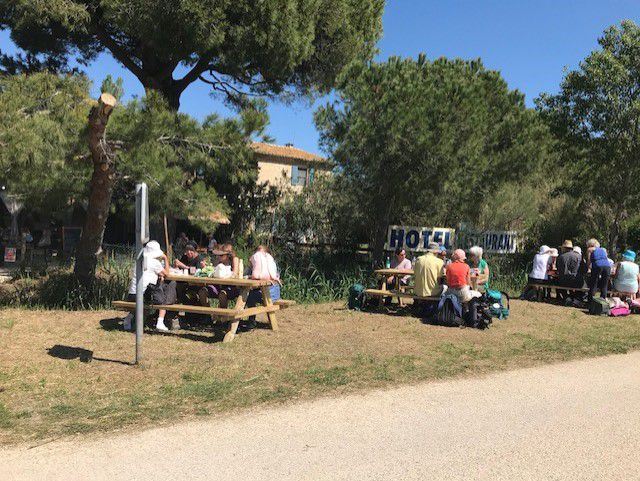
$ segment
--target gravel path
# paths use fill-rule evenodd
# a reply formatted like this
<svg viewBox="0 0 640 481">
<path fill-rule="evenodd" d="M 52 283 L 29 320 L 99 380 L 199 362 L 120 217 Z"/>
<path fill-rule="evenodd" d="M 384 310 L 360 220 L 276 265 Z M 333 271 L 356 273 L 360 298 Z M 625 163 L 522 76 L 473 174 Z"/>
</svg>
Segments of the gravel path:
<svg viewBox="0 0 640 481">
<path fill-rule="evenodd" d="M 640 352 L 515 371 L 478 378 L 426 384 L 333 399 L 324 399 L 273 409 L 248 412 L 240 415 L 149 430 L 140 433 L 108 436 L 92 440 L 53 443 L 30 449 L 0 450 L 0 480 L 111 480 L 361 480 L 603 480 L 640 479 Z"/>
</svg>

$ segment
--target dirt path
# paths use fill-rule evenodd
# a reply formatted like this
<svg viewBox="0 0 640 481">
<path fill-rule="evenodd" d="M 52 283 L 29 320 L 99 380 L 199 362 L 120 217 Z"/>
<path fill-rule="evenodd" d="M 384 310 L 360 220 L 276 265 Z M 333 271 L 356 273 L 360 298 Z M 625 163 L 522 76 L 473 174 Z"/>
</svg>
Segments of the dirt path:
<svg viewBox="0 0 640 481">
<path fill-rule="evenodd" d="M 337 399 L 325 399 L 230 417 L 84 441 L 54 443 L 28 450 L 16 449 L 0 451 L 0 480 L 13 480 L 227 480 L 432 480 L 489 480 L 638 479 L 640 465 L 640 352 L 503 373 L 481 378 L 426 384 Z"/>
</svg>

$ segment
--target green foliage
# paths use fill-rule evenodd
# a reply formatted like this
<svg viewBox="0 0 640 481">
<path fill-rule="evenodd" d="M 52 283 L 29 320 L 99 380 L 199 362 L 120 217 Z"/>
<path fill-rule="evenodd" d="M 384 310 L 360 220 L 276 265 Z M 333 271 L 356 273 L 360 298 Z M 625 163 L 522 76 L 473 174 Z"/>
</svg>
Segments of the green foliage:
<svg viewBox="0 0 640 481">
<path fill-rule="evenodd" d="M 510 91 L 498 72 L 486 70 L 479 60 L 469 61 L 441 59 L 431 62 L 422 54 L 417 60 L 392 58 L 387 62 L 354 65 L 342 75 L 337 88 L 341 105 L 328 105 L 316 112 L 316 122 L 321 132 L 322 143 L 332 154 L 367 215 L 360 226 L 379 250 L 388 225 L 394 223 L 455 226 L 461 221 L 477 223 L 484 206 L 502 186 L 536 176 L 548 160 L 550 136 L 535 112 L 525 107 L 522 93 Z"/>
<path fill-rule="evenodd" d="M 261 101 L 248 102 L 235 118 L 221 119 L 212 115 L 201 123 L 186 115 L 171 110 L 160 95 L 151 92 L 146 97 L 115 108 L 109 124 L 108 139 L 117 145 L 116 169 L 118 176 L 114 190 L 113 209 L 132 216 L 134 184 L 145 180 L 150 188 L 151 212 L 158 219 L 164 214 L 174 218 L 187 219 L 207 232 L 218 226 L 211 213 L 219 212 L 232 218 L 232 232 L 244 232 L 258 214 L 274 204 L 278 196 L 278 191 L 257 184 L 257 162 L 249 145 L 251 138 L 262 134 L 268 122 L 265 103 Z M 87 117 L 92 103 L 89 99 L 90 82 L 81 75 L 66 76 L 39 73 L 31 75 L 0 76 L 0 181 L 10 193 L 20 195 L 31 211 L 41 211 L 48 216 L 62 214 L 72 203 L 86 199 L 91 169 L 86 139 Z M 122 81 L 107 77 L 102 87 L 116 96 L 122 95 Z"/>
<path fill-rule="evenodd" d="M 358 238 L 357 232 L 353 227 L 353 219 L 362 216 L 366 216 L 366 212 L 357 209 L 358 202 L 353 196 L 353 190 L 346 188 L 345 184 L 347 180 L 344 176 L 324 175 L 316 175 L 314 182 L 300 193 L 286 196 L 278 205 L 271 219 L 270 229 L 273 237 L 278 241 L 304 242 L 314 244 L 337 244 L 342 246 L 355 245 Z"/>
<path fill-rule="evenodd" d="M 590 53 L 577 70 L 568 72 L 561 85 L 560 93 L 556 95 L 542 95 L 537 101 L 539 110 L 562 143 L 559 150 L 564 159 L 562 174 L 565 190 L 578 201 L 585 221 L 584 229 L 607 238 L 611 248 L 615 248 L 621 235 L 624 243 L 629 221 L 640 199 L 640 185 L 637 181 L 640 171 L 638 156 L 640 149 L 640 93 L 638 86 L 640 75 L 640 28 L 631 21 L 624 21 L 620 25 L 609 27 L 598 41 L 600 48 Z"/>
<path fill-rule="evenodd" d="M 53 212 L 67 206 L 69 199 L 86 194 L 89 172 L 85 157 L 87 151 L 83 135 L 86 130 L 86 119 L 91 105 L 88 101 L 89 81 L 85 76 L 59 76 L 47 74 L 0 76 L 0 182 L 13 194 L 21 195 L 33 211 Z"/>
<path fill-rule="evenodd" d="M 265 0 L 258 2 L 246 0 L 229 1 L 209 0 L 156 1 L 142 0 L 71 0 L 48 2 L 25 0 L 14 0 L 0 3 L 0 28 L 10 28 L 13 41 L 30 55 L 31 65 L 52 65 L 63 69 L 73 57 L 85 65 L 106 49 L 139 79 L 145 88 L 161 91 L 174 109 L 178 107 L 180 95 L 188 85 L 200 78 L 231 100 L 243 100 L 239 90 L 262 94 L 280 94 L 289 86 L 301 93 L 327 91 L 342 68 L 353 60 L 370 58 L 380 35 L 384 0 Z M 178 65 L 187 67 L 188 73 L 181 79 L 171 78 Z M 4 62 L 15 69 L 16 58 L 7 58 Z"/>
<path fill-rule="evenodd" d="M 120 76 L 114 81 L 111 75 L 107 75 L 107 76 L 102 83 L 100 91 L 108 93 L 114 96 L 119 103 L 124 93 L 123 82 L 122 78 Z"/>
</svg>

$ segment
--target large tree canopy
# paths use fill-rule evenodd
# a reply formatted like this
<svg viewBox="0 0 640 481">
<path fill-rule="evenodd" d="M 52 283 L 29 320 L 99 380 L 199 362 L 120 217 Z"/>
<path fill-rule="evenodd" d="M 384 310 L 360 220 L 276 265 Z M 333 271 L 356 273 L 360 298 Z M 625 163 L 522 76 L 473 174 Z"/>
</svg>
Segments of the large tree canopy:
<svg viewBox="0 0 640 481">
<path fill-rule="evenodd" d="M 599 40 L 600 48 L 594 51 L 580 64 L 579 69 L 567 73 L 561 85 L 560 93 L 556 95 L 542 95 L 538 101 L 538 106 L 544 117 L 562 142 L 561 152 L 565 160 L 562 174 L 567 181 L 565 185 L 571 195 L 581 203 L 581 212 L 592 220 L 591 232 L 607 237 L 611 248 L 615 248 L 620 234 L 624 236 L 626 223 L 633 215 L 637 215 L 637 207 L 640 202 L 640 184 L 637 180 L 640 176 L 640 129 L 640 28 L 631 21 L 623 21 L 621 25 L 608 28 Z"/>
<path fill-rule="evenodd" d="M 320 110 L 316 115 L 322 141 L 338 163 L 367 213 L 362 232 L 380 248 L 389 223 L 455 226 L 460 222 L 477 222 L 484 206 L 505 184 L 533 181 L 546 159 L 550 136 L 534 110 L 526 109 L 522 93 L 510 91 L 498 72 L 486 70 L 479 60 L 469 61 L 441 59 L 431 62 L 421 55 L 417 60 L 392 58 L 387 63 L 372 63 L 354 66 L 342 76 L 338 86 L 339 101 Z"/>
<path fill-rule="evenodd" d="M 66 0 L 62 1 L 2 0 L 0 4 L 0 28 L 9 28 L 14 42 L 27 53 L 22 59 L 28 66 L 63 68 L 71 58 L 86 64 L 106 49 L 141 81 L 146 89 L 160 91 L 174 109 L 178 108 L 181 93 L 193 82 L 200 79 L 233 100 L 239 92 L 281 94 L 288 86 L 299 93 L 324 92 L 331 88 L 338 73 L 352 60 L 371 58 L 381 31 L 381 22 L 384 0 L 263 0 L 258 2 L 247 0 Z M 18 69 L 21 58 L 4 58 L 8 68 Z"/>
</svg>

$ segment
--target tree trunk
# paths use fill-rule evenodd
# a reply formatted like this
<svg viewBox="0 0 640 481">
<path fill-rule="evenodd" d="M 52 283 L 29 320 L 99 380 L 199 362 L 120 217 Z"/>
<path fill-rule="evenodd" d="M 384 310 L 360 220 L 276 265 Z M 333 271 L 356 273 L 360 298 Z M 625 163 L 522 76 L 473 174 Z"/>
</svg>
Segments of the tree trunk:
<svg viewBox="0 0 640 481">
<path fill-rule="evenodd" d="M 114 154 L 107 142 L 105 133 L 107 124 L 116 102 L 115 98 L 107 93 L 102 93 L 97 106 L 93 107 L 89 115 L 89 130 L 88 141 L 93 163 L 93 172 L 90 185 L 89 200 L 85 222 L 80 241 L 77 248 L 74 273 L 77 279 L 85 285 L 90 285 L 94 279 L 98 255 L 101 251 L 104 232 L 111 202 L 113 186 L 115 181 Z"/>
</svg>

